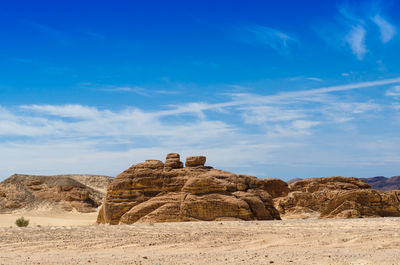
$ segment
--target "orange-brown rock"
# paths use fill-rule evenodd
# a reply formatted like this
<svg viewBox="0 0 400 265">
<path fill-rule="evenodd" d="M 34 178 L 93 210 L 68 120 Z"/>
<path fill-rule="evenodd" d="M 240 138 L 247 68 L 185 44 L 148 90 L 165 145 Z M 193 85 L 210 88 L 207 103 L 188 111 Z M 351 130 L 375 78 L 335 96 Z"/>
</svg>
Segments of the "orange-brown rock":
<svg viewBox="0 0 400 265">
<path fill-rule="evenodd" d="M 111 177 L 88 175 L 70 175 L 48 176 L 44 176 L 22 175 L 16 174 L 0 183 L 0 213 L 8 213 L 17 210 L 34 210 L 45 206 L 49 210 L 54 210 L 56 209 L 70 211 L 74 209 L 80 212 L 91 212 L 96 211 L 98 206 L 100 206 L 105 195 L 105 188 L 112 181 Z"/>
<path fill-rule="evenodd" d="M 171 167 L 171 164 L 155 160 L 150 160 L 132 166 L 117 176 L 113 183 L 109 185 L 106 198 L 99 213 L 97 222 L 115 224 L 123 223 L 128 224 L 146 222 L 159 222 L 233 220 L 263 220 L 280 219 L 278 211 L 274 208 L 272 198 L 279 195 L 286 195 L 289 191 L 286 183 L 280 180 L 272 179 L 259 179 L 251 176 L 239 175 L 205 166 L 205 157 L 191 157 L 186 160 L 186 168 Z M 179 158 L 177 154 L 167 155 L 167 162 L 172 158 Z"/>
<path fill-rule="evenodd" d="M 204 166 L 206 161 L 206 157 L 204 156 L 191 156 L 186 158 L 185 166 L 188 167 Z"/>
<path fill-rule="evenodd" d="M 345 218 L 372 217 L 400 217 L 400 191 L 394 191 L 385 193 L 370 189 L 366 189 L 364 190 L 341 191 L 337 196 L 330 201 L 321 213 L 321 218 L 330 218 L 334 217 Z"/>
<path fill-rule="evenodd" d="M 183 164 L 180 160 L 180 155 L 176 153 L 171 153 L 167 155 L 165 165 L 164 163 L 165 170 L 175 169 L 179 168 L 183 168 Z"/>
<path fill-rule="evenodd" d="M 357 178 L 351 177 L 346 177 L 334 176 L 336 177 L 315 178 L 305 179 L 297 181 L 293 183 L 289 186 L 291 191 L 296 191 L 314 193 L 314 192 L 330 190 L 345 190 L 362 189 L 366 189 L 370 188 L 370 185 L 363 181 Z"/>
<path fill-rule="evenodd" d="M 276 207 L 282 216 L 302 216 L 313 215 L 322 218 L 348 218 L 372 216 L 400 216 L 400 208 L 399 197 L 396 192 L 388 193 L 384 193 L 371 189 L 369 185 L 363 181 L 356 178 L 334 177 L 316 178 L 300 180 L 293 183 L 289 186 L 291 192 L 285 197 L 276 198 L 274 201 Z"/>
</svg>

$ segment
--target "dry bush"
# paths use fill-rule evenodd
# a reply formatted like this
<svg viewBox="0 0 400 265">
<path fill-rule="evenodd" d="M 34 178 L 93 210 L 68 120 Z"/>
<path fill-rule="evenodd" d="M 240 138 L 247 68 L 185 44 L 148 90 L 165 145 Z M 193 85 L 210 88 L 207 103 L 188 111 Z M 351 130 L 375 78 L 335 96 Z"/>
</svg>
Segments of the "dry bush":
<svg viewBox="0 0 400 265">
<path fill-rule="evenodd" d="M 18 218 L 15 222 L 15 224 L 19 227 L 27 227 L 29 224 L 29 220 L 24 218 L 25 217 L 20 217 L 22 218 Z"/>
</svg>

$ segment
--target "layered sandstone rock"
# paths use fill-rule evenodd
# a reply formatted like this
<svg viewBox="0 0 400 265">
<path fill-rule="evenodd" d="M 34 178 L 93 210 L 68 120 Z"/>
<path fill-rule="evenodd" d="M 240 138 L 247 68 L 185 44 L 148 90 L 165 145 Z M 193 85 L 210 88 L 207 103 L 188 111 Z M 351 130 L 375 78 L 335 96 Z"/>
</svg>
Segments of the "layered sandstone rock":
<svg viewBox="0 0 400 265">
<path fill-rule="evenodd" d="M 370 189 L 369 185 L 363 181 L 356 178 L 332 177 L 326 178 L 317 178 L 300 180 L 293 183 L 289 186 L 291 192 L 285 197 L 277 198 L 274 200 L 275 206 L 282 216 L 288 217 L 293 216 L 317 216 L 321 218 L 346 218 L 363 217 L 386 216 L 400 216 L 400 203 L 398 193 L 394 192 L 390 193 L 384 193 Z"/>
<path fill-rule="evenodd" d="M 281 180 L 273 179 L 259 179 L 255 177 L 244 175 L 239 175 L 205 166 L 205 156 L 188 157 L 186 161 L 186 167 L 182 169 L 181 164 L 177 160 L 179 154 L 168 154 L 165 164 L 156 160 L 150 160 L 132 166 L 117 176 L 113 182 L 108 188 L 106 198 L 99 213 L 97 222 L 115 224 L 123 223 L 127 224 L 147 222 L 159 222 L 233 220 L 263 220 L 280 219 L 278 211 L 274 208 L 272 199 L 277 196 L 285 196 L 289 191 L 287 184 Z"/>
<path fill-rule="evenodd" d="M 183 168 L 183 164 L 180 160 L 180 155 L 176 153 L 171 153 L 167 155 L 165 165 L 164 163 L 165 170 L 177 169 L 178 168 Z"/>
<path fill-rule="evenodd" d="M 334 176 L 336 177 L 314 178 L 300 180 L 295 182 L 289 186 L 291 191 L 295 191 L 312 193 L 321 191 L 338 190 L 345 190 L 364 189 L 368 189 L 371 187 L 367 183 L 357 178 L 350 177 L 346 177 Z"/>
<path fill-rule="evenodd" d="M 105 189 L 111 182 L 113 178 L 104 176 L 86 175 L 70 175 L 48 176 L 39 176 L 15 174 L 7 179 L 0 183 L 0 213 L 9 213 L 18 210 L 37 210 L 43 208 L 46 210 L 63 210 L 70 211 L 74 209 L 80 212 L 91 212 L 96 211 L 98 206 L 100 206 L 105 195 Z"/>
<path fill-rule="evenodd" d="M 400 217 L 400 191 L 394 191 L 385 193 L 370 189 L 365 190 L 341 191 L 337 196 L 330 201 L 321 213 L 321 218 L 348 218 L 371 217 Z"/>
<path fill-rule="evenodd" d="M 185 164 L 186 167 L 193 167 L 200 166 L 204 166 L 206 161 L 206 157 L 204 156 L 189 156 L 191 157 L 187 157 Z"/>
</svg>

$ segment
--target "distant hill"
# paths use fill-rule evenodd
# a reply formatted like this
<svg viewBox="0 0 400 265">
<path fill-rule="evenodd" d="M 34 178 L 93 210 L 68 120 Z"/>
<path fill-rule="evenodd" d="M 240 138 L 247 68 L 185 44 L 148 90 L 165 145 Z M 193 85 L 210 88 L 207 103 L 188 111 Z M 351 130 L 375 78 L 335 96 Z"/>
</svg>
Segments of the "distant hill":
<svg viewBox="0 0 400 265">
<path fill-rule="evenodd" d="M 369 184 L 374 189 L 382 191 L 399 190 L 400 190 L 400 176 L 394 176 L 389 178 L 381 176 L 376 177 L 366 178 L 361 178 L 359 179 L 363 180 Z"/>
<path fill-rule="evenodd" d="M 96 211 L 101 204 L 106 194 L 106 188 L 112 182 L 114 178 L 106 176 L 92 175 L 67 175 L 45 176 L 29 175 L 15 174 L 0 183 L 0 213 L 9 213 L 18 210 L 26 211 L 37 210 L 52 211 L 56 210 L 65 211 L 91 212 Z"/>
<path fill-rule="evenodd" d="M 377 189 L 375 190 L 383 191 L 400 190 L 400 176 L 396 176 L 388 178 L 386 177 L 380 176 L 376 176 L 378 177 L 364 178 L 358 178 L 366 182 L 370 185 L 372 189 Z M 304 179 L 299 178 L 295 178 L 288 181 L 287 182 L 289 185 L 298 181 L 302 180 Z"/>
<path fill-rule="evenodd" d="M 304 179 L 300 178 L 294 178 L 286 182 L 289 184 L 289 185 L 293 183 Z"/>
</svg>

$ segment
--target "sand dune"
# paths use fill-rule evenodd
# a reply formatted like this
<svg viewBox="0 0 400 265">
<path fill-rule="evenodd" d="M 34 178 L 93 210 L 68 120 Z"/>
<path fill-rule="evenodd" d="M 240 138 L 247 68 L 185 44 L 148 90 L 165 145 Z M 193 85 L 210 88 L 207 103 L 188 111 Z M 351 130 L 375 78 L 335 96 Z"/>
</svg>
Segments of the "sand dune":
<svg viewBox="0 0 400 265">
<path fill-rule="evenodd" d="M 30 216 L 33 225 L 27 228 L 7 227 L 0 227 L 0 264 L 53 264 L 209 264 L 400 264 L 400 218 L 339 219 L 327 220 L 308 219 L 304 220 L 234 222 L 197 222 L 142 224 L 111 226 L 107 225 L 80 225 L 94 222 L 95 214 L 75 214 L 73 222 L 72 216 L 58 216 L 59 220 L 54 216 Z M 1 215 L 0 218 L 2 226 L 14 217 Z M 36 222 L 53 225 L 37 227 Z"/>
</svg>

